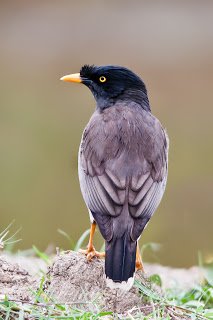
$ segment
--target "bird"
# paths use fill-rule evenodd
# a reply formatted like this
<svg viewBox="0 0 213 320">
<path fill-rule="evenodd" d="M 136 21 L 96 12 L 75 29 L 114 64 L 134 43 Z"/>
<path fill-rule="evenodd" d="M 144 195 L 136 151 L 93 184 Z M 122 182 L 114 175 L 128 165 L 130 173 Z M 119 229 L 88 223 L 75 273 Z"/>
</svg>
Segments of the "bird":
<svg viewBox="0 0 213 320">
<path fill-rule="evenodd" d="M 86 250 L 82 251 L 90 261 L 93 257 L 105 257 L 105 275 L 106 285 L 112 289 L 130 290 L 133 285 L 136 270 L 144 270 L 138 242 L 141 235 L 159 204 L 165 191 L 168 171 L 168 150 L 169 142 L 166 130 L 162 126 L 159 120 L 152 114 L 147 91 L 144 81 L 137 74 L 125 67 L 114 65 L 99 66 L 93 65 L 83 65 L 79 73 L 69 74 L 60 79 L 66 82 L 82 83 L 91 90 L 96 102 L 96 108 L 83 132 L 78 155 L 78 172 L 81 191 L 89 213 L 91 224 L 89 242 Z M 93 239 L 97 224 L 105 242 L 105 253 L 101 253 L 95 250 Z"/>
</svg>

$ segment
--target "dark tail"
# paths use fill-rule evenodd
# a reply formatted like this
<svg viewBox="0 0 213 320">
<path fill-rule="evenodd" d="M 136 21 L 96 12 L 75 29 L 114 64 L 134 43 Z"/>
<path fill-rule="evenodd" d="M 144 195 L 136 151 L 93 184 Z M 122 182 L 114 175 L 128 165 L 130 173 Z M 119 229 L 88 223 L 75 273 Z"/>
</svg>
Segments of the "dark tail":
<svg viewBox="0 0 213 320">
<path fill-rule="evenodd" d="M 127 230 L 122 237 L 118 238 L 113 237 L 112 241 L 106 241 L 105 271 L 107 281 L 107 285 L 112 288 L 121 288 L 125 290 L 129 290 L 133 284 L 134 280 L 135 265 L 136 257 L 136 241 L 132 241 Z"/>
</svg>

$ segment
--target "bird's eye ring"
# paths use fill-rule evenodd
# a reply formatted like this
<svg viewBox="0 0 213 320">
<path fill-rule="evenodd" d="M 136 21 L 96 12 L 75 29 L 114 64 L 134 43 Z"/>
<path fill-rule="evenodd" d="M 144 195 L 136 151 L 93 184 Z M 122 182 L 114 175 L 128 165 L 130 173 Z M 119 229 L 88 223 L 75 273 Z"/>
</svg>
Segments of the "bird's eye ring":
<svg viewBox="0 0 213 320">
<path fill-rule="evenodd" d="M 104 82 L 106 81 L 106 77 L 105 76 L 101 76 L 99 79 L 99 81 L 103 83 Z"/>
</svg>

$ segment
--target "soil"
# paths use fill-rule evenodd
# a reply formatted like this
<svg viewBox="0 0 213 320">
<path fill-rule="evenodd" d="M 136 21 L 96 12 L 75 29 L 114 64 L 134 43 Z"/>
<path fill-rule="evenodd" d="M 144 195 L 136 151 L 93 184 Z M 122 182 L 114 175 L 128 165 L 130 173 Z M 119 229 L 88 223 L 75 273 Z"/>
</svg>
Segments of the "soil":
<svg viewBox="0 0 213 320">
<path fill-rule="evenodd" d="M 9 299 L 15 299 L 27 301 L 33 301 L 34 293 L 39 286 L 41 275 L 41 271 L 46 273 L 46 281 L 43 287 L 44 291 L 53 297 L 54 301 L 58 303 L 69 303 L 78 308 L 96 312 L 101 309 L 107 311 L 111 311 L 124 314 L 129 310 L 138 309 L 145 311 L 145 313 L 150 312 L 150 305 L 145 305 L 142 296 L 137 288 L 133 287 L 129 292 L 123 292 L 117 289 L 113 290 L 106 287 L 104 277 L 104 261 L 96 258 L 89 262 L 86 259 L 84 255 L 76 252 L 69 251 L 69 252 L 58 253 L 53 259 L 52 265 L 48 267 L 42 260 L 32 257 L 24 257 L 4 254 L 0 256 L 0 299 L 7 295 Z M 140 272 L 136 272 L 136 278 L 145 285 L 150 285 L 147 281 L 147 276 L 158 273 L 162 280 L 162 289 L 157 289 L 160 295 L 162 290 L 174 287 L 181 289 L 190 289 L 197 283 L 199 283 L 202 277 L 202 273 L 200 269 L 196 267 L 188 269 L 174 269 L 157 265 L 145 265 L 145 269 L 149 271 L 145 275 Z"/>
</svg>

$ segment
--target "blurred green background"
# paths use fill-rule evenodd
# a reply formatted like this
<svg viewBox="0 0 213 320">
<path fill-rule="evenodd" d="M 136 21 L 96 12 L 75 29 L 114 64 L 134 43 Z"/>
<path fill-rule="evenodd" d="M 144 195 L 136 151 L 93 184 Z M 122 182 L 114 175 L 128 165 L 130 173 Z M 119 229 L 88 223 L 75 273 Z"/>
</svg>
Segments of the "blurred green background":
<svg viewBox="0 0 213 320">
<path fill-rule="evenodd" d="M 197 263 L 197 254 L 199 249 L 206 257 L 213 253 L 213 87 L 213 2 L 204 0 L 200 1 L 124 1 L 94 1 L 48 0 L 36 1 L 0 1 L 0 188 L 0 230 L 16 218 L 16 227 L 22 225 L 20 236 L 23 240 L 17 247 L 23 249 L 29 248 L 34 244 L 43 250 L 50 244 L 68 248 L 68 243 L 56 230 L 60 228 L 65 231 L 76 241 L 89 225 L 88 214 L 80 193 L 77 172 L 77 154 L 82 131 L 94 109 L 95 102 L 87 87 L 62 83 L 58 79 L 67 73 L 78 72 L 83 64 L 117 64 L 126 66 L 138 73 L 146 83 L 153 112 L 167 129 L 170 138 L 169 175 L 167 190 L 160 206 L 141 239 L 141 244 L 148 242 L 156 242 L 162 244 L 162 248 L 157 254 L 157 258 L 147 257 L 147 259 L 175 266 L 188 266 Z M 103 242 L 97 232 L 96 241 L 99 246 Z"/>
</svg>

